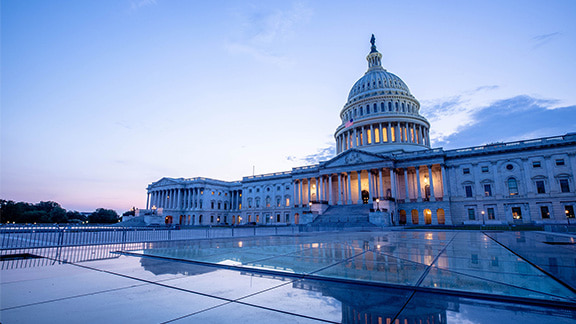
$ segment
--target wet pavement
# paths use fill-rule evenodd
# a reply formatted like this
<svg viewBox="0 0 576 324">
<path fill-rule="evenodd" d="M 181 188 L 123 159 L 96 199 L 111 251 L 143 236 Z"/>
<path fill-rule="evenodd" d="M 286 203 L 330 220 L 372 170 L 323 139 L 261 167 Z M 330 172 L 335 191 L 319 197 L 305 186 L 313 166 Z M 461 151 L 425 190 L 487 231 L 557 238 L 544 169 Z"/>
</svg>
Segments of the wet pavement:
<svg viewBox="0 0 576 324">
<path fill-rule="evenodd" d="M 576 247 L 574 237 L 540 232 L 407 231 L 356 232 L 199 240 L 2 251 L 3 259 L 0 263 L 0 323 L 60 323 L 111 322 L 168 323 L 306 323 L 310 322 L 363 323 L 467 323 L 521 322 L 526 323 L 576 323 Z"/>
</svg>

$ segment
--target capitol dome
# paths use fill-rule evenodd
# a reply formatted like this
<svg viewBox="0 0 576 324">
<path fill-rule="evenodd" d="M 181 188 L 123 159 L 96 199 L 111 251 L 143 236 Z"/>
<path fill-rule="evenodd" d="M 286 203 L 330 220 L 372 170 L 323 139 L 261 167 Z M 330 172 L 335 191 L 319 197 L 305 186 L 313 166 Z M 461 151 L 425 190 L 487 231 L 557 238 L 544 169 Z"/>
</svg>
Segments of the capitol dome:
<svg viewBox="0 0 576 324">
<path fill-rule="evenodd" d="M 335 134 L 338 154 L 350 149 L 355 148 L 375 153 L 383 153 L 397 151 L 416 151 L 430 148 L 429 137 L 429 122 L 419 114 L 420 105 L 418 101 L 411 93 L 406 83 L 396 75 L 383 68 L 381 64 L 382 54 L 377 51 L 374 36 L 372 35 L 370 52 L 366 58 L 368 62 L 368 70 L 351 88 L 347 102 L 340 113 L 342 123 L 337 129 Z"/>
</svg>

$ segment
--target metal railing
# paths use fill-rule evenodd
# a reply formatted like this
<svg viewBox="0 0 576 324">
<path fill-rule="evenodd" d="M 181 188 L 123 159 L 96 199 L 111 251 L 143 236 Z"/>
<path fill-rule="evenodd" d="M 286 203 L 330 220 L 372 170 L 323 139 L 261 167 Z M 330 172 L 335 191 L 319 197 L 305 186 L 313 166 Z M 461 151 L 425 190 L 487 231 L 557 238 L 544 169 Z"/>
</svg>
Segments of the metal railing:
<svg viewBox="0 0 576 324">
<path fill-rule="evenodd" d="M 204 227 L 177 229 L 171 228 L 129 227 L 85 226 L 68 226 L 64 227 L 23 225 L 24 226 L 0 226 L 0 249 L 32 248 L 43 247 L 73 246 L 107 244 L 148 242 L 216 238 L 280 235 L 291 235 L 301 232 L 299 226 L 254 226 L 232 227 Z"/>
</svg>

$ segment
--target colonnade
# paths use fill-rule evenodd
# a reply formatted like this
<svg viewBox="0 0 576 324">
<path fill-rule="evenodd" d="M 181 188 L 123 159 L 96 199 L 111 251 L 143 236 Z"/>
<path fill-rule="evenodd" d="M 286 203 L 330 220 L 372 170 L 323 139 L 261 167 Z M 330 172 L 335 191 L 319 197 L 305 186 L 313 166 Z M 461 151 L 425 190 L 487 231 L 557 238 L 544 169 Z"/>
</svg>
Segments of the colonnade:
<svg viewBox="0 0 576 324">
<path fill-rule="evenodd" d="M 201 187 L 197 187 L 195 188 L 184 188 L 162 189 L 154 189 L 148 192 L 147 201 L 147 209 L 154 207 L 168 209 L 178 209 L 187 210 L 207 208 L 209 206 L 203 206 L 203 199 L 205 188 Z M 229 197 L 226 197 L 225 201 L 227 202 L 230 210 L 237 210 L 241 208 L 242 196 L 242 190 L 232 190 Z"/>
<path fill-rule="evenodd" d="M 446 194 L 445 168 L 441 165 L 426 165 L 422 166 L 399 168 L 384 168 L 347 171 L 302 178 L 294 180 L 294 205 L 304 205 L 313 202 L 322 202 L 332 205 L 344 205 L 370 203 L 377 198 L 382 199 L 394 198 L 400 202 L 436 201 L 444 198 Z"/>
<path fill-rule="evenodd" d="M 386 143 L 405 143 L 418 144 L 426 146 L 430 146 L 428 132 L 428 128 L 418 123 L 406 122 L 390 122 L 386 123 L 376 123 L 368 125 L 357 126 L 343 131 L 336 137 L 337 153 L 353 148 L 370 145 Z"/>
</svg>

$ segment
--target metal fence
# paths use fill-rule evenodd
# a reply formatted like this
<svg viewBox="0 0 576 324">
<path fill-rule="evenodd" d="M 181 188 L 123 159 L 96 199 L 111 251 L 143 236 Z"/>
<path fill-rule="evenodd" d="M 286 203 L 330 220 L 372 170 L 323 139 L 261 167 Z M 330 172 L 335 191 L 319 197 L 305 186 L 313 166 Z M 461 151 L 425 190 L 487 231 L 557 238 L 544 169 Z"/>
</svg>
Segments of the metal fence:
<svg viewBox="0 0 576 324">
<path fill-rule="evenodd" d="M 0 249 L 30 248 L 41 247 L 74 246 L 102 244 L 131 243 L 199 239 L 257 236 L 282 235 L 289 235 L 301 232 L 299 226 L 233 227 L 203 227 L 182 229 L 166 228 L 132 227 L 80 226 L 33 226 L 0 226 Z"/>
</svg>

